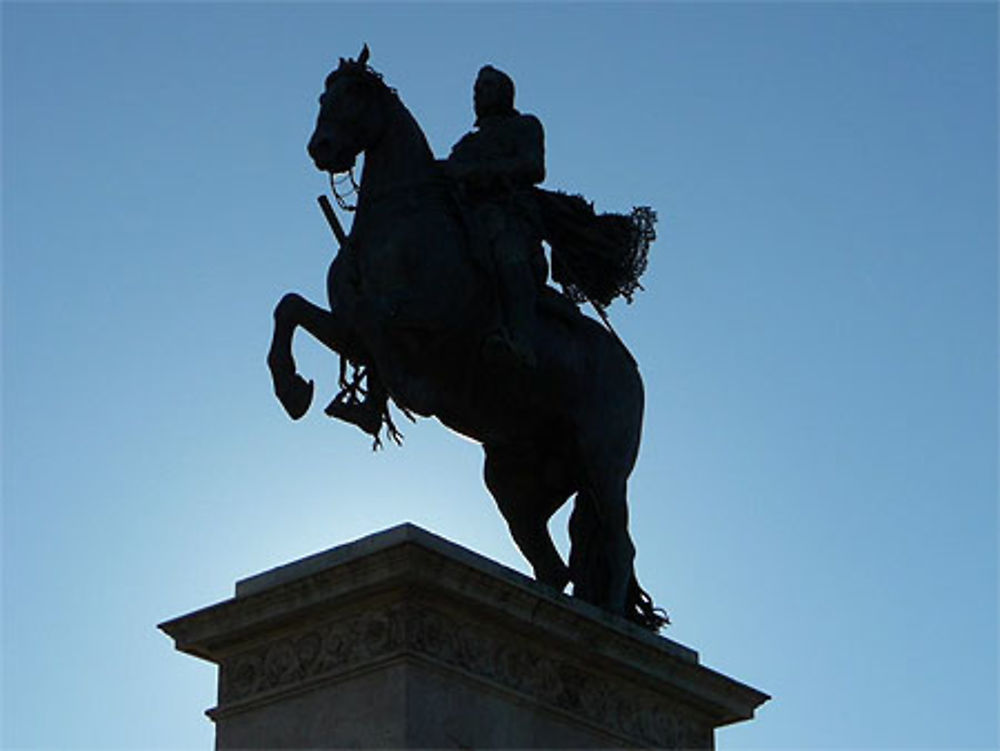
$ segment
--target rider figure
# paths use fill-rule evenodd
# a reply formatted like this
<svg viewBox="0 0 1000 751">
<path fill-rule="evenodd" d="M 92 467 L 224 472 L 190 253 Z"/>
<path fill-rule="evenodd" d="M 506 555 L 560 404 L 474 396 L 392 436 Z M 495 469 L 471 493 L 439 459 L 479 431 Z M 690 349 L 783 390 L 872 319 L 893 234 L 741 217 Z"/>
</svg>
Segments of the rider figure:
<svg viewBox="0 0 1000 751">
<path fill-rule="evenodd" d="M 536 365 L 536 356 L 530 339 L 535 323 L 534 308 L 540 286 L 544 285 L 547 269 L 541 246 L 541 224 L 532 188 L 545 178 L 543 127 L 534 115 L 519 113 L 514 107 L 514 84 L 509 76 L 488 64 L 479 71 L 474 87 L 475 130 L 462 137 L 454 146 L 444 165 L 447 172 L 457 180 L 464 194 L 472 203 L 478 224 L 488 243 L 497 279 L 501 308 L 501 329 L 487 337 L 483 353 L 492 361 L 506 361 L 529 370 Z"/>
<path fill-rule="evenodd" d="M 514 107 L 514 83 L 506 74 L 488 64 L 479 71 L 474 88 L 475 130 L 462 137 L 454 146 L 449 157 L 443 164 L 445 171 L 457 181 L 465 196 L 472 204 L 476 220 L 488 243 L 497 280 L 501 307 L 501 328 L 486 337 L 483 354 L 491 362 L 530 370 L 536 366 L 537 360 L 530 338 L 535 322 L 534 310 L 539 288 L 545 284 L 547 265 L 541 247 L 541 223 L 531 187 L 545 178 L 543 127 L 536 117 L 519 113 Z M 377 374 L 368 369 L 368 395 L 362 400 L 335 399 L 326 409 L 327 414 L 348 421 L 376 437 L 387 409 L 387 393 Z"/>
</svg>

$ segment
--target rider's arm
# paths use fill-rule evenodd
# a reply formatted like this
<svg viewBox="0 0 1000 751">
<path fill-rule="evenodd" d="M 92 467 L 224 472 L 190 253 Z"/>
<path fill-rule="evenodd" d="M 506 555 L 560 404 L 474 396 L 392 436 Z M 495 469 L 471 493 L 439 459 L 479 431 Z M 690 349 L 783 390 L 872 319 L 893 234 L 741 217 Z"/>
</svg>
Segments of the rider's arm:
<svg viewBox="0 0 1000 751">
<path fill-rule="evenodd" d="M 542 182 L 545 177 L 544 154 L 544 132 L 538 119 L 530 115 L 522 115 L 504 125 L 504 133 L 480 132 L 468 135 L 457 143 L 445 165 L 448 173 L 453 177 L 476 188 L 485 189 L 492 185 L 495 189 L 504 186 L 528 186 Z"/>
<path fill-rule="evenodd" d="M 496 177 L 515 185 L 522 186 L 538 184 L 545 179 L 544 147 L 544 132 L 540 121 L 532 115 L 521 115 L 515 123 L 514 137 L 516 146 L 513 154 L 490 160 L 488 168 Z"/>
</svg>

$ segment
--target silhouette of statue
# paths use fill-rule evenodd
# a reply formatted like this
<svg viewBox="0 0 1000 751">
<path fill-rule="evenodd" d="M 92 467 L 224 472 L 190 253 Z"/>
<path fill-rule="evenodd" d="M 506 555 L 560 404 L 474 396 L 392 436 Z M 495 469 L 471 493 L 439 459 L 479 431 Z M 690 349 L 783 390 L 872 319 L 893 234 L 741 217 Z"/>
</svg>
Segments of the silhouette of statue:
<svg viewBox="0 0 1000 751">
<path fill-rule="evenodd" d="M 290 417 L 298 420 L 309 408 L 315 386 L 297 373 L 291 347 L 294 331 L 300 326 L 341 356 L 341 390 L 326 409 L 377 436 L 383 424 L 391 438 L 400 438 L 387 409 L 389 398 L 407 415 L 433 416 L 452 429 L 483 444 L 485 482 L 537 579 L 560 590 L 572 581 L 573 595 L 655 630 L 668 621 L 637 583 L 633 565 L 635 551 L 628 530 L 626 487 L 639 448 L 644 392 L 635 360 L 614 334 L 580 312 L 575 303 L 589 299 L 600 313 L 618 295 L 630 299 L 643 269 L 656 215 L 646 208 L 635 209 L 631 215 L 596 214 L 586 200 L 533 187 L 544 178 L 543 132 L 538 120 L 513 109 L 513 82 L 489 65 L 480 71 L 475 87 L 476 130 L 460 139 L 446 161 L 436 161 L 419 126 L 393 90 L 368 65 L 367 45 L 357 60 L 344 59 L 327 78 L 309 151 L 316 167 L 333 175 L 349 171 L 360 153 L 366 154 L 354 221 L 327 273 L 328 311 L 291 292 L 278 302 L 268 362 L 277 396 Z M 547 521 L 570 497 L 576 497 L 569 525 L 571 548 L 568 564 L 561 557 L 548 534 Z M 551 247 L 553 278 L 563 286 L 562 293 L 547 285 L 541 238 Z"/>
</svg>

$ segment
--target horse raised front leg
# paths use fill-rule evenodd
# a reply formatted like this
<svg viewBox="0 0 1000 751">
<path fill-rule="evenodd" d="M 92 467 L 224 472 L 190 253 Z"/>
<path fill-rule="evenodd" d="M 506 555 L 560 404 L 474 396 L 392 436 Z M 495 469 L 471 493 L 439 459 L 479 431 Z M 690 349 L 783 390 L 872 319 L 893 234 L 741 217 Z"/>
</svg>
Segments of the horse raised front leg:
<svg viewBox="0 0 1000 751">
<path fill-rule="evenodd" d="M 292 350 L 292 343 L 296 327 L 302 326 L 319 341 L 334 351 L 339 352 L 346 337 L 344 327 L 333 313 L 317 306 L 295 293 L 288 293 L 280 300 L 274 311 L 274 330 L 267 359 L 276 395 L 291 419 L 299 419 L 307 412 L 312 400 L 315 382 L 306 380 L 297 373 Z"/>
</svg>

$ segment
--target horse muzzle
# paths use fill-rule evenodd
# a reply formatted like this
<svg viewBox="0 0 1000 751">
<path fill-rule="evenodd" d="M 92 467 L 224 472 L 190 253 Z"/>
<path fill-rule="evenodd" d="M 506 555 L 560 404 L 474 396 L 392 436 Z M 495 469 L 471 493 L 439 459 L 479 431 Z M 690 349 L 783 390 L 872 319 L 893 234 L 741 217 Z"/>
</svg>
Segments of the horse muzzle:
<svg viewBox="0 0 1000 751">
<path fill-rule="evenodd" d="M 334 174 L 348 171 L 354 166 L 356 159 L 356 153 L 347 148 L 335 148 L 334 144 L 328 139 L 314 136 L 309 142 L 307 150 L 313 162 L 317 169 Z"/>
</svg>

